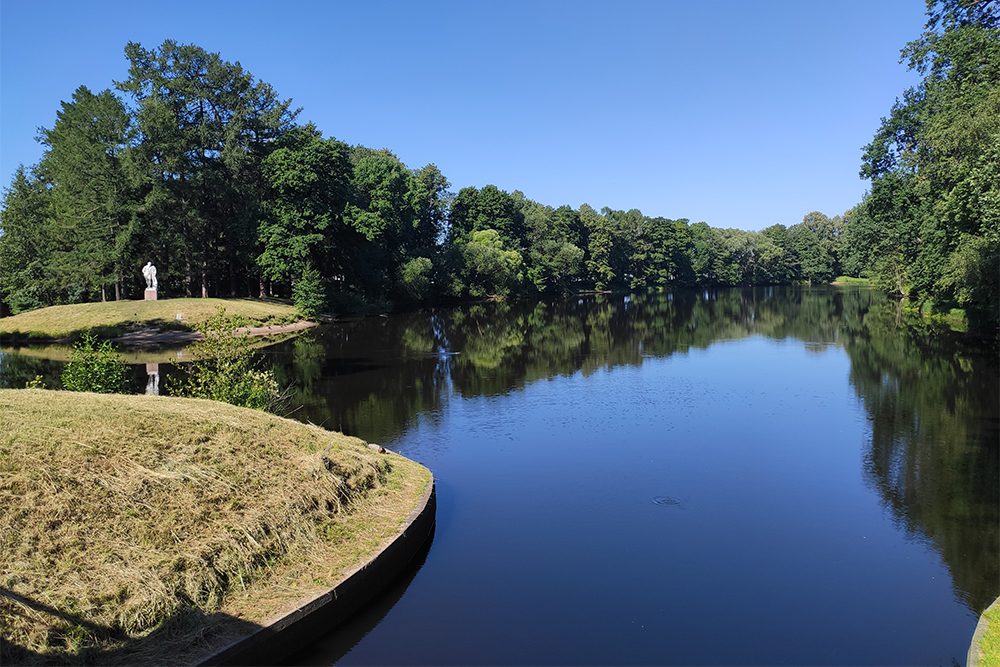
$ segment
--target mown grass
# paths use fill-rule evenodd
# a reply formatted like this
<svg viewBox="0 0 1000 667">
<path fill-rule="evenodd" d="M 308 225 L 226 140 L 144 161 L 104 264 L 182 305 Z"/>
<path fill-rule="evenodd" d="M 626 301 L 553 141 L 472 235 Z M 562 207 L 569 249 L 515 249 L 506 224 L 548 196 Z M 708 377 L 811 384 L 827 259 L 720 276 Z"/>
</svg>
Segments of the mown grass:
<svg viewBox="0 0 1000 667">
<path fill-rule="evenodd" d="M 980 667 L 1000 667 L 1000 605 L 994 604 L 982 615 L 987 621 L 987 626 L 985 632 L 981 638 L 979 647 L 980 651 Z"/>
<path fill-rule="evenodd" d="M 224 307 L 228 316 L 242 316 L 257 324 L 284 324 L 302 319 L 292 305 L 275 299 L 252 299 L 180 298 L 154 301 L 120 301 L 52 306 L 0 319 L 0 336 L 35 339 L 57 339 L 78 337 L 84 333 L 91 332 L 101 338 L 115 337 L 135 328 L 153 327 L 165 330 L 191 330 L 214 315 L 218 306 Z"/>
<path fill-rule="evenodd" d="M 359 440 L 261 412 L 203 400 L 28 390 L 0 390 L 0 630 L 5 644 L 0 662 L 41 663 L 47 662 L 176 664 L 193 662 L 308 594 L 333 585 L 346 571 L 394 536 L 431 479 L 427 469 L 398 455 L 376 453 Z"/>
<path fill-rule="evenodd" d="M 839 285 L 839 284 L 856 285 L 871 285 L 870 281 L 867 279 L 848 276 L 839 276 L 834 280 L 832 284 Z"/>
</svg>

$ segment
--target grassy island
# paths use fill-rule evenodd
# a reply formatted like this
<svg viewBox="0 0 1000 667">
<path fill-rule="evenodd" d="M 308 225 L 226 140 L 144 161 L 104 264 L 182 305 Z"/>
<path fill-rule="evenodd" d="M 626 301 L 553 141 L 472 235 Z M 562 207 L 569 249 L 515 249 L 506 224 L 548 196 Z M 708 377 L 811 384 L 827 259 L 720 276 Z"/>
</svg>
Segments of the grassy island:
<svg viewBox="0 0 1000 667">
<path fill-rule="evenodd" d="M 396 454 L 376 452 L 360 440 L 265 413 L 205 400 L 27 390 L 0 390 L 0 625 L 3 629 L 3 663 L 70 662 L 173 664 L 194 662 L 301 599 L 328 587 L 394 537 L 432 479 L 429 470 Z"/>
<path fill-rule="evenodd" d="M 229 316 L 240 316 L 255 324 L 288 324 L 302 319 L 295 307 L 284 301 L 273 299 L 178 298 L 153 301 L 117 301 L 51 306 L 0 319 L 0 336 L 32 339 L 53 340 L 76 337 L 83 333 L 92 332 L 100 338 L 113 338 L 138 329 L 156 329 L 170 331 L 189 331 L 216 314 L 217 308 L 221 305 Z"/>
</svg>

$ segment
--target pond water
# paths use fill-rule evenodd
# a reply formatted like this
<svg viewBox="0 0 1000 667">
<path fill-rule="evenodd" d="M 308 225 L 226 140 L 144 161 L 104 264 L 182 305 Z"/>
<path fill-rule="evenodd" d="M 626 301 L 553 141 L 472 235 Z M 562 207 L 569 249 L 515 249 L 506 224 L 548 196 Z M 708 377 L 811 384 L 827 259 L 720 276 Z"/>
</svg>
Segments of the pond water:
<svg viewBox="0 0 1000 667">
<path fill-rule="evenodd" d="M 430 467 L 437 481 L 438 511 L 434 541 L 396 586 L 351 625 L 300 650 L 290 661 L 299 664 L 467 664 L 900 665 L 963 664 L 978 615 L 1000 592 L 1000 400 L 996 340 L 904 320 L 897 304 L 867 290 L 825 287 L 677 291 L 670 293 L 587 296 L 531 303 L 488 303 L 339 321 L 263 351 L 282 383 L 294 385 L 291 416 L 382 444 Z M 37 373 L 55 377 L 54 363 L 8 353 L 0 358 L 0 385 L 20 386 Z M 143 368 L 136 370 L 137 390 L 145 384 Z"/>
</svg>

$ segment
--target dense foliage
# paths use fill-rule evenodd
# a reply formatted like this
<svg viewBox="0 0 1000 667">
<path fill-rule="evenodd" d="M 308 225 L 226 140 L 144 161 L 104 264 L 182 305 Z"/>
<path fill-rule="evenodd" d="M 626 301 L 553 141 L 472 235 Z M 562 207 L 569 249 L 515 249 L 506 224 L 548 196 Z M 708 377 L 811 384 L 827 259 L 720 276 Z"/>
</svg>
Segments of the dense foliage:
<svg viewBox="0 0 1000 667">
<path fill-rule="evenodd" d="M 753 285 L 828 282 L 838 275 L 865 276 L 898 293 L 953 302 L 996 315 L 1000 237 L 1000 52 L 996 0 L 930 1 L 927 31 L 902 52 L 926 79 L 898 102 L 865 153 L 862 176 L 872 180 L 872 189 L 858 207 L 832 218 L 814 211 L 792 226 L 777 224 L 757 232 L 643 215 L 640 211 L 547 206 L 493 186 L 462 188 L 456 195 L 436 165 L 410 170 L 393 153 L 326 139 L 312 123 L 300 124 L 290 102 L 235 64 L 194 46 L 167 41 L 152 51 L 130 42 L 128 78 L 97 94 L 81 86 L 39 137 L 47 149 L 38 166 L 19 169 L 5 194 L 0 222 L 0 297 L 14 313 L 52 304 L 137 297 L 143 287 L 138 269 L 148 260 L 157 265 L 164 296 L 277 296 L 291 298 L 306 315 L 439 297 L 497 297 L 586 289 Z"/>
<path fill-rule="evenodd" d="M 98 343 L 93 335 L 85 334 L 73 347 L 71 359 L 64 369 L 61 378 L 63 386 L 66 390 L 99 393 L 126 393 L 128 386 L 128 366 L 109 341 Z"/>
<path fill-rule="evenodd" d="M 928 0 L 928 21 L 925 32 L 902 50 L 903 59 L 924 78 L 898 100 L 865 152 L 861 175 L 872 180 L 871 191 L 853 212 L 845 233 L 848 264 L 889 290 L 918 299 L 953 300 L 996 321 L 1000 303 L 1000 47 L 1000 7 L 995 0 Z"/>
<path fill-rule="evenodd" d="M 241 317 L 227 317 L 224 310 L 220 307 L 217 314 L 197 328 L 205 337 L 192 345 L 193 362 L 181 366 L 185 376 L 180 381 L 168 380 L 169 390 L 172 395 L 220 401 L 243 407 L 272 411 L 277 407 L 281 398 L 279 388 L 272 371 L 259 369 L 249 332 L 245 330 L 250 322 Z"/>
</svg>

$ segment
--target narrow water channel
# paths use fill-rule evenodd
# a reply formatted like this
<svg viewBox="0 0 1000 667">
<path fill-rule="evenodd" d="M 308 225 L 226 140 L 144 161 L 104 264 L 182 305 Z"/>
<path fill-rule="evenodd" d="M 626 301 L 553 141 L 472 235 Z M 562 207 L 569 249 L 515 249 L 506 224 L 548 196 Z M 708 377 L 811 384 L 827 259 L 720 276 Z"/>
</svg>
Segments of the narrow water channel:
<svg viewBox="0 0 1000 667">
<path fill-rule="evenodd" d="M 350 625 L 298 651 L 292 664 L 453 664 L 902 665 L 963 664 L 979 612 L 1000 594 L 1000 400 L 996 339 L 906 320 L 895 303 L 867 290 L 822 287 L 598 295 L 517 304 L 489 303 L 339 321 L 265 350 L 265 360 L 294 391 L 291 416 L 382 444 L 430 467 L 438 483 L 437 529 L 431 547 L 386 596 Z M 28 373 L 10 354 L 0 357 L 0 385 Z"/>
</svg>

